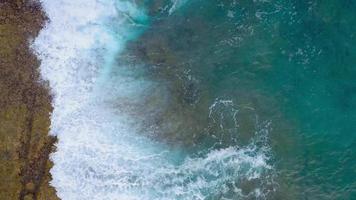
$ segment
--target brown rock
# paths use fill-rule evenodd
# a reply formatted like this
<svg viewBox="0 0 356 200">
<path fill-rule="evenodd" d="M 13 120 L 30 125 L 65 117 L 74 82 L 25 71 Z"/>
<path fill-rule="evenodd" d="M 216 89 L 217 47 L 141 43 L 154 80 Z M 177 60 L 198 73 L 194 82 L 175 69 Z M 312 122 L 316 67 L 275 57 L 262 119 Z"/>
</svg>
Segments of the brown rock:
<svg viewBox="0 0 356 200">
<path fill-rule="evenodd" d="M 49 155 L 52 151 L 56 138 L 48 136 L 50 122 L 51 100 L 46 83 L 40 83 L 40 75 L 38 71 L 39 62 L 30 49 L 28 42 L 29 38 L 35 38 L 42 27 L 46 18 L 38 2 L 31 0 L 0 0 L 0 181 L 0 199 L 19 200 L 29 199 L 46 200 L 53 200 L 58 199 L 53 188 L 49 186 L 50 177 L 49 170 L 52 164 L 49 160 Z"/>
<path fill-rule="evenodd" d="M 30 192 L 33 192 L 35 189 L 35 184 L 32 182 L 30 182 L 26 184 L 25 189 Z"/>
</svg>

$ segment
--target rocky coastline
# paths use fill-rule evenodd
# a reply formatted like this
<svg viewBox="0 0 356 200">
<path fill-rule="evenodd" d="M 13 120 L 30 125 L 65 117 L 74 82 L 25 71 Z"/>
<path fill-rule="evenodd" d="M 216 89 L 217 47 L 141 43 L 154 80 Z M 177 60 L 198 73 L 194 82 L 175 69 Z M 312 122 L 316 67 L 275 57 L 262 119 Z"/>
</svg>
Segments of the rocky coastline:
<svg viewBox="0 0 356 200">
<path fill-rule="evenodd" d="M 46 82 L 41 79 L 38 68 L 40 63 L 30 48 L 31 41 L 35 38 L 45 23 L 47 18 L 42 10 L 39 2 L 28 0 L 1 0 L 0 5 L 0 123 L 0 199 L 39 200 L 57 200 L 55 189 L 50 186 L 51 175 L 49 171 L 52 166 L 50 159 L 50 153 L 54 151 L 56 138 L 48 135 L 50 123 L 50 114 L 52 110 L 51 101 L 51 96 Z"/>
</svg>

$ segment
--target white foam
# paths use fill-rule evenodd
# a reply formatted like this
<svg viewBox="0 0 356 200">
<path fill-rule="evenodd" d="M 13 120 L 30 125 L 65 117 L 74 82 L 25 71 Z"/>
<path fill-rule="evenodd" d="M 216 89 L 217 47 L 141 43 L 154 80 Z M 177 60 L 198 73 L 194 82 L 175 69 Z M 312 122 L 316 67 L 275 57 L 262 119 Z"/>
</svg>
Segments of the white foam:
<svg viewBox="0 0 356 200">
<path fill-rule="evenodd" d="M 170 15 L 180 8 L 182 6 L 188 1 L 186 0 L 171 0 L 172 4 L 172 5 L 169 10 L 168 13 L 169 11 L 169 15 Z"/>
<path fill-rule="evenodd" d="M 257 179 L 272 168 L 267 164 L 268 158 L 265 152 L 257 149 L 254 145 L 244 148 L 231 147 L 212 151 L 199 158 L 186 157 L 184 162 L 178 164 L 174 161 L 178 154 L 169 150 L 164 146 L 139 134 L 140 123 L 130 114 L 130 110 L 140 109 L 140 99 L 154 84 L 130 68 L 123 66 L 114 66 L 116 56 L 123 48 L 126 41 L 132 38 L 137 20 L 144 19 L 144 14 L 128 1 L 100 0 L 43 0 L 43 6 L 50 20 L 49 24 L 41 31 L 33 46 L 41 62 L 41 73 L 44 79 L 48 80 L 54 96 L 53 103 L 54 109 L 51 120 L 51 135 L 58 135 L 57 151 L 51 157 L 54 163 L 51 173 L 53 178 L 51 183 L 55 188 L 59 197 L 64 200 L 85 200 L 89 199 L 122 200 L 137 199 L 141 200 L 168 199 L 202 199 L 222 193 L 228 193 L 232 183 L 237 196 L 243 196 L 238 185 L 241 180 Z"/>
</svg>

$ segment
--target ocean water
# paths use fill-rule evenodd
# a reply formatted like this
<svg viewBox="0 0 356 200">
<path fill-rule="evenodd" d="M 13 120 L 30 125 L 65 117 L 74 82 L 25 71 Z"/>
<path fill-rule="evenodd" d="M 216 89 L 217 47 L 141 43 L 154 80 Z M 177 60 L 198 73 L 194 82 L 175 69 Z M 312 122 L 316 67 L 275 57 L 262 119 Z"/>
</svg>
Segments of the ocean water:
<svg viewBox="0 0 356 200">
<path fill-rule="evenodd" d="M 50 20 L 33 43 L 33 48 L 41 61 L 41 72 L 43 79 L 48 80 L 54 97 L 50 133 L 58 137 L 57 151 L 50 156 L 54 163 L 51 173 L 53 177 L 52 183 L 61 199 L 166 200 L 269 199 L 356 199 L 356 69 L 355 65 L 356 57 L 356 2 L 348 0 L 315 1 L 249 0 L 236 1 L 232 0 L 131 0 L 43 0 L 42 5 Z"/>
</svg>

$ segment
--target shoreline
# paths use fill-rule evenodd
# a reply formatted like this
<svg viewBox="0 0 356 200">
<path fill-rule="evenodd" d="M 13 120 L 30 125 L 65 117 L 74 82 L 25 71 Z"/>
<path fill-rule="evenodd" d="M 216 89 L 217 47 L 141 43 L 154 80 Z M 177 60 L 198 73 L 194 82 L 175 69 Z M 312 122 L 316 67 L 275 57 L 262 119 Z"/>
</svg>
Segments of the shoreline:
<svg viewBox="0 0 356 200">
<path fill-rule="evenodd" d="M 49 159 L 50 154 L 54 151 L 55 144 L 57 140 L 55 137 L 48 135 L 50 124 L 50 114 L 52 111 L 51 100 L 51 96 L 46 82 L 41 79 L 38 69 L 40 62 L 30 48 L 30 41 L 36 37 L 44 25 L 47 19 L 38 1 L 18 0 L 20 1 L 5 0 L 0 3 L 0 42 L 1 46 L 0 53 L 0 157 L 0 177 L 2 181 L 0 184 L 0 199 L 35 199 L 54 200 L 58 199 L 55 189 L 49 185 L 51 178 L 49 171 L 53 164 Z"/>
</svg>

